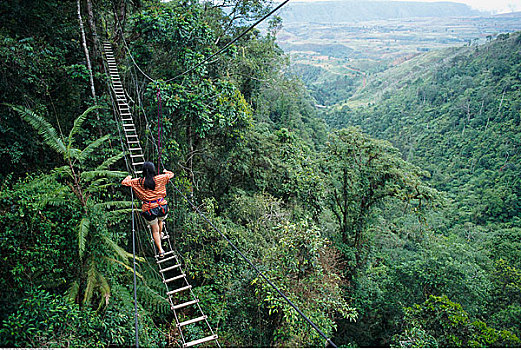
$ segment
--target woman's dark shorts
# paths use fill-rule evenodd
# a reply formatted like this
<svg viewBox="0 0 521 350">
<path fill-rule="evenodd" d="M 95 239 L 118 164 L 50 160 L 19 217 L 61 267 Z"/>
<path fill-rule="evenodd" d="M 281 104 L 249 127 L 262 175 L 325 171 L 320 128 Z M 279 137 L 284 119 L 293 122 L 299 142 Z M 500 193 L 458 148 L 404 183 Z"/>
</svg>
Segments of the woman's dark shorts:
<svg viewBox="0 0 521 350">
<path fill-rule="evenodd" d="M 151 209 L 147 211 L 141 213 L 142 215 L 148 223 L 149 225 L 153 225 L 158 223 L 158 220 L 162 221 L 167 218 L 168 210 L 168 206 L 166 203 L 165 205 L 159 206 Z"/>
</svg>

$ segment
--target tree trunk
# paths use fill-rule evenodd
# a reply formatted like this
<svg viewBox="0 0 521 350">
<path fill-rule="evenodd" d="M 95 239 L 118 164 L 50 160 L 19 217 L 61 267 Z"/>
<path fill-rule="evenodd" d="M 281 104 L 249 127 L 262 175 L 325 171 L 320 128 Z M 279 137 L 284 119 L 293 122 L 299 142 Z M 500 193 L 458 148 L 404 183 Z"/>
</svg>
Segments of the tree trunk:
<svg viewBox="0 0 521 350">
<path fill-rule="evenodd" d="M 80 0 L 77 0 L 78 16 L 79 23 L 81 35 L 81 40 L 85 55 L 87 68 L 89 73 L 90 84 L 91 94 L 95 105 L 97 101 L 93 75 L 89 51 L 87 46 L 85 32 L 83 24 L 83 20 L 81 14 L 81 5 Z M 98 121 L 99 119 L 99 114 L 96 109 L 96 115 Z"/>
<path fill-rule="evenodd" d="M 99 41 L 94 16 L 92 2 L 91 0 L 86 0 L 88 16 L 88 21 L 89 25 L 92 35 L 94 50 L 94 57 L 98 57 L 99 53 L 98 48 L 99 50 Z"/>
</svg>

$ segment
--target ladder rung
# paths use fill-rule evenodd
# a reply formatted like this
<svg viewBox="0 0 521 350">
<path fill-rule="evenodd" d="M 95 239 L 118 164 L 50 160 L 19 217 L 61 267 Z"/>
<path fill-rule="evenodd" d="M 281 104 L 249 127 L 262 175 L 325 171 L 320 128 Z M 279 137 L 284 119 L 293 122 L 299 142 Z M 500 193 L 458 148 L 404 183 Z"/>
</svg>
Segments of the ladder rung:
<svg viewBox="0 0 521 350">
<path fill-rule="evenodd" d="M 127 138 L 137 138 L 137 135 L 126 135 Z"/>
<path fill-rule="evenodd" d="M 142 172 L 142 170 L 138 170 L 140 171 L 135 171 L 136 174 L 141 174 Z"/>
<path fill-rule="evenodd" d="M 186 277 L 186 274 L 182 273 L 184 274 L 179 275 L 169 279 L 165 280 L 163 280 L 163 284 L 164 282 L 165 284 L 176 280 L 179 279 Z"/>
<path fill-rule="evenodd" d="M 207 315 L 203 315 L 203 316 L 197 318 L 182 322 L 176 325 L 179 327 L 180 327 L 194 323 L 202 321 L 207 319 L 208 317 Z"/>
<path fill-rule="evenodd" d="M 141 151 L 142 150 L 139 146 L 138 148 L 129 148 L 129 151 L 137 151 L 137 150 Z"/>
<path fill-rule="evenodd" d="M 163 260 L 158 260 L 157 263 L 160 264 L 173 259 L 177 257 L 174 255 L 172 256 L 167 258 L 161 259 Z"/>
<path fill-rule="evenodd" d="M 132 163 L 133 166 L 142 165 L 145 163 L 143 162 L 135 162 L 137 163 Z"/>
<path fill-rule="evenodd" d="M 183 344 L 183 347 L 189 347 L 203 343 L 209 341 L 216 340 L 218 339 L 218 335 L 214 334 L 214 335 L 196 340 L 188 342 Z"/>
<path fill-rule="evenodd" d="M 177 293 L 180 292 L 190 289 L 193 286 L 189 285 L 188 286 L 182 287 L 178 289 L 168 292 L 167 291 L 167 295 L 172 295 Z"/>
<path fill-rule="evenodd" d="M 171 307 L 173 311 L 174 310 L 180 309 L 197 303 L 200 301 L 198 299 L 194 299 L 194 300 L 189 301 L 181 304 L 175 305 Z"/>
<path fill-rule="evenodd" d="M 181 264 L 176 264 L 178 265 L 175 265 L 159 270 L 160 273 L 164 272 L 177 268 L 181 266 Z"/>
<path fill-rule="evenodd" d="M 143 158 L 145 157 L 141 154 L 129 154 L 131 158 L 139 158 L 139 157 Z"/>
<path fill-rule="evenodd" d="M 139 140 L 134 141 L 130 140 L 127 140 L 127 143 L 130 144 L 139 144 L 140 143 Z"/>
<path fill-rule="evenodd" d="M 173 254 L 175 252 L 172 250 L 164 253 L 165 257 L 167 255 Z M 155 255 L 156 259 L 159 255 Z"/>
</svg>

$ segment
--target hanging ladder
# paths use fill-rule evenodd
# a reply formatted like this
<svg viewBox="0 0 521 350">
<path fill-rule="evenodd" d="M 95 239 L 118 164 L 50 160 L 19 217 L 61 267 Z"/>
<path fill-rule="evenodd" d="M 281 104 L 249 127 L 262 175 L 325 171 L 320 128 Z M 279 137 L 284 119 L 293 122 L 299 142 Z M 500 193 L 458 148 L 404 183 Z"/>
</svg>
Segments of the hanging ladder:
<svg viewBox="0 0 521 350">
<path fill-rule="evenodd" d="M 154 240 L 151 239 L 155 257 L 166 291 L 167 298 L 174 314 L 175 321 L 181 338 L 183 347 L 191 347 L 211 341 L 215 341 L 219 348 L 218 335 L 214 333 L 207 317 L 199 305 L 199 300 L 193 292 L 184 272 L 178 256 L 172 246 L 169 235 L 164 224 L 163 231 L 162 244 L 165 251 L 164 257 L 160 258 Z M 110 42 L 104 42 L 104 51 L 108 67 L 113 95 L 117 105 L 117 109 L 123 128 L 127 142 L 128 152 L 134 173 L 138 174 L 142 173 L 141 167 L 145 160 L 125 93 L 119 74 L 116 62 Z M 196 333 L 187 331 L 187 326 L 203 322 L 204 335 L 195 339 L 188 341 L 187 333 Z"/>
</svg>

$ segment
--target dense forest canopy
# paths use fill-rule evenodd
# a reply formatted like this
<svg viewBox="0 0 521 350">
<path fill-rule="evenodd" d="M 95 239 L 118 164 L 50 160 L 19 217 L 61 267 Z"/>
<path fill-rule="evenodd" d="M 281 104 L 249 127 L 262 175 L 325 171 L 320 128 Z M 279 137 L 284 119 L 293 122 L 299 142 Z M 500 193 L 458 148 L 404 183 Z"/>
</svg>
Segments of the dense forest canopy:
<svg viewBox="0 0 521 350">
<path fill-rule="evenodd" d="M 11 0 L 0 2 L 0 162 L 0 266 L 0 345 L 10 347 L 130 347 L 135 343 L 130 192 L 119 183 L 128 174 L 100 43 L 110 40 L 147 159 L 159 163 L 156 135 L 161 132 L 161 164 L 175 173 L 174 184 L 223 232 L 338 346 L 461 347 L 516 347 L 521 345 L 520 168 L 521 34 L 503 34 L 483 45 L 429 53 L 372 77 L 364 90 L 337 93 L 352 98 L 325 111 L 317 111 L 310 93 L 298 78 L 289 74 L 289 60 L 274 41 L 281 22 L 273 17 L 264 33 L 254 29 L 206 65 L 198 65 L 271 10 L 271 2 L 256 0 L 213 2 L 116 0 L 36 1 Z M 196 295 L 224 347 L 323 347 L 326 341 L 258 276 L 175 191 L 169 191 L 170 216 L 166 221 Z M 137 301 L 140 345 L 148 347 L 181 346 L 180 340 L 145 230 L 137 230 Z M 192 325 L 187 332 L 200 334 L 199 325 Z"/>
</svg>

